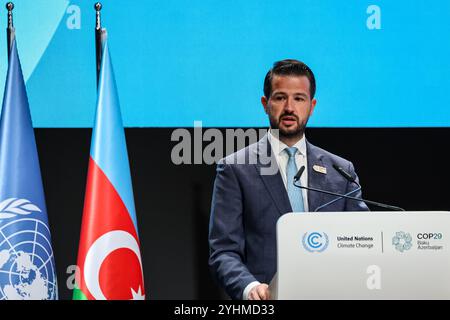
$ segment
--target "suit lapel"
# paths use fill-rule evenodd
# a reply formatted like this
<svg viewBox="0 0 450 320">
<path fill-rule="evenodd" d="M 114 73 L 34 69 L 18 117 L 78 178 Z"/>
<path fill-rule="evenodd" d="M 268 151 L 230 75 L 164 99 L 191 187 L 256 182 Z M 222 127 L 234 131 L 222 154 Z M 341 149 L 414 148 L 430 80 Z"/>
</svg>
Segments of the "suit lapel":
<svg viewBox="0 0 450 320">
<path fill-rule="evenodd" d="M 314 166 L 325 167 L 323 163 L 323 155 L 321 151 L 317 148 L 308 142 L 307 143 L 307 151 L 308 173 L 308 187 L 313 188 L 325 190 L 327 185 L 327 175 L 314 170 Z M 317 208 L 324 203 L 324 194 L 314 191 L 308 190 L 308 197 L 309 211 L 312 212 Z"/>
<path fill-rule="evenodd" d="M 255 166 L 260 176 L 274 203 L 278 210 L 280 215 L 283 215 L 289 212 L 292 212 L 292 210 L 288 195 L 276 161 L 276 159 L 272 153 L 272 150 L 267 135 L 257 143 L 258 147 L 256 151 L 258 154 L 258 160 Z M 266 168 L 271 165 L 276 168 L 276 172 L 272 174 L 267 174 L 267 169 L 265 174 L 264 168 Z M 264 159 L 270 159 L 270 163 L 267 164 L 268 160 L 264 161 Z"/>
</svg>

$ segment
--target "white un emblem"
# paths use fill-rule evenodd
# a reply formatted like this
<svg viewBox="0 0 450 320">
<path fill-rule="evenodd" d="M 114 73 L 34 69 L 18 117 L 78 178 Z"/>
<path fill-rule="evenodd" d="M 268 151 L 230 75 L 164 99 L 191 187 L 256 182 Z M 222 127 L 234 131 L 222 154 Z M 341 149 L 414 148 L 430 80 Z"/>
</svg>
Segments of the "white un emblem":
<svg viewBox="0 0 450 320">
<path fill-rule="evenodd" d="M 311 253 L 315 252 L 320 253 L 324 251 L 328 248 L 329 244 L 329 239 L 327 234 L 325 233 L 316 232 L 313 232 L 309 233 L 304 233 L 302 241 L 304 249 Z"/>
<path fill-rule="evenodd" d="M 39 220 L 24 217 L 33 213 L 40 213 L 41 211 L 38 207 L 23 199 L 8 199 L 0 203 L 0 300 L 39 300 L 56 299 L 58 296 L 56 278 L 56 272 L 53 261 L 53 253 L 50 238 L 50 232 L 46 224 Z"/>
</svg>

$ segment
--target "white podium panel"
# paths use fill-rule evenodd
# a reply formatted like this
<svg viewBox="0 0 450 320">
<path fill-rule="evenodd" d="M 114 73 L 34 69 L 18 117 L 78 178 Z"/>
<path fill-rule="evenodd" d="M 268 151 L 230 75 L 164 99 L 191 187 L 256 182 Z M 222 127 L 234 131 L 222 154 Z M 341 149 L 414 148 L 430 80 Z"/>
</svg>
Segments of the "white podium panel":
<svg viewBox="0 0 450 320">
<path fill-rule="evenodd" d="M 277 226 L 278 274 L 272 290 L 278 299 L 450 299 L 450 212 L 361 212 L 359 213 L 322 213 L 318 214 L 308 213 L 288 214 L 281 217 Z"/>
</svg>

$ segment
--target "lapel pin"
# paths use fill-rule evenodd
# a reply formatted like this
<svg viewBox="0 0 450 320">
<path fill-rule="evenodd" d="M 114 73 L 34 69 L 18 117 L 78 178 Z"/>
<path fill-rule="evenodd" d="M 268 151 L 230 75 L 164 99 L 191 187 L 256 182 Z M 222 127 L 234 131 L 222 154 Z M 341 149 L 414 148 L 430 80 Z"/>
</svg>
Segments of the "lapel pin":
<svg viewBox="0 0 450 320">
<path fill-rule="evenodd" d="M 315 165 L 314 167 L 313 165 L 313 170 L 319 173 L 324 174 L 326 175 L 327 173 L 327 168 L 317 165 Z"/>
</svg>

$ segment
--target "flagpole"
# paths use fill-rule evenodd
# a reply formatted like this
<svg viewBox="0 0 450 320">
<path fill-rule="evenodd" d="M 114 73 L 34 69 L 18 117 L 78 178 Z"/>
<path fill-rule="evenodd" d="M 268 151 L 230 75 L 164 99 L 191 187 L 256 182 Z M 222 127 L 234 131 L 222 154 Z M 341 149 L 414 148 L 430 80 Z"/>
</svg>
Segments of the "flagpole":
<svg viewBox="0 0 450 320">
<path fill-rule="evenodd" d="M 101 25 L 101 15 L 100 11 L 102 10 L 102 4 L 99 2 L 97 2 L 94 7 L 96 11 L 96 23 L 95 32 L 96 54 L 96 60 L 97 82 L 97 86 L 98 86 L 100 74 L 101 62 L 102 61 L 103 45 L 106 32 L 106 31 Z"/>
<path fill-rule="evenodd" d="M 8 10 L 8 14 L 7 39 L 8 61 L 9 61 L 10 57 L 10 53 L 12 45 L 15 35 L 15 29 L 13 23 L 13 16 L 12 12 L 14 8 L 14 4 L 12 2 L 8 2 L 6 5 L 6 9 Z"/>
</svg>

